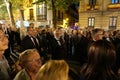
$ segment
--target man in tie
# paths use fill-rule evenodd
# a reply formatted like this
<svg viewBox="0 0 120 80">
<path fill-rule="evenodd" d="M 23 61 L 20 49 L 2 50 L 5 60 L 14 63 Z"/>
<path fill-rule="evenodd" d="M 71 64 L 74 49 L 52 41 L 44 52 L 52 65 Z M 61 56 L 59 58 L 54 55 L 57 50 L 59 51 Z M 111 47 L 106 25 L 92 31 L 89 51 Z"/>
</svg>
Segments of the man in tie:
<svg viewBox="0 0 120 80">
<path fill-rule="evenodd" d="M 54 36 L 52 40 L 51 40 L 52 54 L 52 59 L 65 59 L 66 57 L 66 45 L 63 38 L 62 37 L 63 35 L 61 34 L 63 34 L 61 30 L 62 29 L 56 29 L 54 32 Z"/>
<path fill-rule="evenodd" d="M 23 51 L 27 49 L 31 49 L 36 48 L 40 53 L 41 51 L 41 50 L 38 39 L 36 38 L 36 34 L 37 34 L 34 28 L 32 27 L 28 27 L 27 30 L 27 34 L 23 39 L 21 43 L 21 50 Z"/>
</svg>

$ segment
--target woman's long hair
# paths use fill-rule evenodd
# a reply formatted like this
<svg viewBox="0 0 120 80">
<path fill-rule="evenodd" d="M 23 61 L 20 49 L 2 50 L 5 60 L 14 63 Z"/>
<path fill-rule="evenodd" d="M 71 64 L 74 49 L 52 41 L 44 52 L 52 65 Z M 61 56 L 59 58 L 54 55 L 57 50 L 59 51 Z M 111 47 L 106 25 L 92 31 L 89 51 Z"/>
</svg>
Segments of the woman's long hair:
<svg viewBox="0 0 120 80">
<path fill-rule="evenodd" d="M 114 80 L 115 76 L 115 75 L 112 70 L 111 68 L 114 63 L 116 58 L 116 54 L 114 46 L 112 45 L 113 44 L 105 40 L 99 40 L 95 42 L 94 42 L 89 46 L 88 51 L 88 61 L 87 65 L 86 65 L 81 69 L 81 73 L 85 78 L 87 80 Z"/>
</svg>

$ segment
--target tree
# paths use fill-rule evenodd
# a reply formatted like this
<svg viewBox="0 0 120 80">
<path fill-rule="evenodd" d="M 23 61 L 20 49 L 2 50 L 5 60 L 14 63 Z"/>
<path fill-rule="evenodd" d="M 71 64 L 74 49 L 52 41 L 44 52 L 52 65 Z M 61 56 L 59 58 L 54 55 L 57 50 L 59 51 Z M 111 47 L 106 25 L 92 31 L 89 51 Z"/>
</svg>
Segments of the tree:
<svg viewBox="0 0 120 80">
<path fill-rule="evenodd" d="M 26 34 L 26 33 L 23 23 L 23 18 L 22 11 L 29 3 L 30 5 L 29 0 L 4 0 L 5 3 L 7 8 L 8 14 L 10 18 L 10 20 L 12 27 L 16 28 L 15 23 L 15 22 L 12 10 L 14 7 L 15 10 L 18 9 L 20 13 L 20 23 L 21 21 L 20 32 L 21 38 L 23 38 Z"/>
<path fill-rule="evenodd" d="M 0 3 L 0 19 L 5 19 L 6 18 L 7 10 L 3 0 L 1 0 Z"/>
<path fill-rule="evenodd" d="M 10 18 L 11 26 L 15 28 L 15 26 L 16 28 L 15 23 L 12 11 L 12 6 L 11 2 L 7 1 L 9 0 L 4 0 L 4 1 L 6 5 L 9 17 Z"/>
<path fill-rule="evenodd" d="M 71 3 L 76 3 L 74 4 L 79 3 L 79 0 L 39 0 L 33 3 L 36 4 L 41 2 L 45 2 L 52 10 L 53 15 L 52 13 L 53 17 L 54 16 L 52 20 L 53 20 L 53 26 L 56 28 L 57 21 L 56 16 L 56 10 L 62 9 L 67 10 L 68 9 L 68 5 L 69 7 Z"/>
<path fill-rule="evenodd" d="M 25 37 L 24 36 L 26 35 L 26 29 L 25 29 L 23 21 L 24 21 L 23 17 L 22 12 L 27 5 L 29 4 L 29 0 L 10 0 L 12 4 L 13 4 L 15 8 L 19 10 L 20 18 L 20 35 L 21 39 Z"/>
</svg>

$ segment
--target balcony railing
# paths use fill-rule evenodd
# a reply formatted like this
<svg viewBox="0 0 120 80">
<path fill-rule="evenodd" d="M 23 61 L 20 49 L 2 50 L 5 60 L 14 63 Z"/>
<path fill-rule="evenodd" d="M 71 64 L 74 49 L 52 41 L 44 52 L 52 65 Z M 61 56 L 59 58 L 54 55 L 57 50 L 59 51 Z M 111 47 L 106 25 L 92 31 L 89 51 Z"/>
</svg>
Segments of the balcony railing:
<svg viewBox="0 0 120 80">
<path fill-rule="evenodd" d="M 108 9 L 120 9 L 120 3 L 116 4 L 110 4 L 108 5 Z"/>
<path fill-rule="evenodd" d="M 88 10 L 99 10 L 99 5 L 97 4 L 94 6 L 87 5 L 86 8 Z"/>
<path fill-rule="evenodd" d="M 88 10 L 92 9 L 91 8 L 90 5 L 87 5 L 86 8 Z"/>
</svg>

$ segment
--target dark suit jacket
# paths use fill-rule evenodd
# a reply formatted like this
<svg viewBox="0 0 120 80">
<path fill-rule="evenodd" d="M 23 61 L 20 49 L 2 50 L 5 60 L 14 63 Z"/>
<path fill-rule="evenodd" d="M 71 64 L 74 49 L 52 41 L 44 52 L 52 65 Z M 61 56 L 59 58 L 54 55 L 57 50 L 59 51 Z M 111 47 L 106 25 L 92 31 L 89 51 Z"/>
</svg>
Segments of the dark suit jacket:
<svg viewBox="0 0 120 80">
<path fill-rule="evenodd" d="M 72 59 L 81 63 L 82 66 L 85 62 L 86 64 L 87 58 L 87 49 L 89 42 L 87 38 L 82 35 L 80 38 L 78 37 L 75 38 L 75 40 L 73 40 L 74 45 L 73 43 L 74 49 L 74 53 L 72 57 Z"/>
<path fill-rule="evenodd" d="M 32 48 L 40 49 L 38 48 L 37 48 L 31 39 L 31 37 L 27 35 L 25 38 L 24 36 L 24 38 L 21 42 L 21 50 L 23 51 L 27 49 L 34 49 Z M 40 51 L 39 49 L 38 51 Z"/>
<path fill-rule="evenodd" d="M 66 55 L 66 46 L 61 37 L 60 40 L 61 45 L 60 46 L 55 38 L 54 37 L 51 41 L 52 53 L 52 58 L 55 59 L 65 59 Z"/>
</svg>

